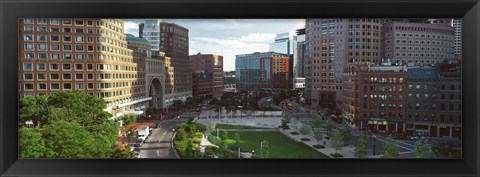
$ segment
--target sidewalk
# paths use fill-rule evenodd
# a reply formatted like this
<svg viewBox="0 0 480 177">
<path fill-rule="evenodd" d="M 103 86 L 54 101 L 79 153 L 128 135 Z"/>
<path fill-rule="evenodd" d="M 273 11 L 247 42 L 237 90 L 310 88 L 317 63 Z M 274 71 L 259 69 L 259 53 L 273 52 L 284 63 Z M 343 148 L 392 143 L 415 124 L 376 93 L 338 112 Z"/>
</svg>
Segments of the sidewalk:
<svg viewBox="0 0 480 177">
<path fill-rule="evenodd" d="M 288 137 L 289 137 L 294 140 L 299 142 L 303 142 L 305 144 L 330 157 L 331 157 L 330 154 L 335 153 L 337 153 L 335 149 L 331 147 L 331 143 L 330 140 L 325 139 L 325 133 L 323 139 L 320 143 L 315 139 L 312 132 L 308 135 L 305 137 L 310 139 L 310 141 L 304 141 L 300 140 L 306 136 L 300 134 L 298 135 L 293 135 L 289 132 L 299 132 L 297 128 L 297 130 L 293 129 L 289 129 L 287 130 L 281 129 L 280 133 L 281 132 Z M 344 157 L 342 158 L 355 158 L 354 153 L 354 146 L 350 145 L 351 146 L 345 146 L 339 150 L 338 149 L 338 153 L 343 155 Z M 312 146 L 318 144 L 324 145 L 323 144 L 323 142 L 327 141 L 325 142 L 327 142 L 324 149 L 317 149 Z M 296 123 L 297 127 L 301 127 L 302 122 L 298 122 L 299 123 Z"/>
</svg>

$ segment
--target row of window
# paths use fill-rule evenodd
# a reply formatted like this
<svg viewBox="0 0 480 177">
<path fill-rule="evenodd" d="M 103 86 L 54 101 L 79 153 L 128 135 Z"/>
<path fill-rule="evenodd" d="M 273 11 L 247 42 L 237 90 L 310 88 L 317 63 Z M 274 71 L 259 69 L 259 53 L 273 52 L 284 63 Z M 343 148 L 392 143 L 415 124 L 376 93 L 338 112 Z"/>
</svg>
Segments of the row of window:
<svg viewBox="0 0 480 177">
<path fill-rule="evenodd" d="M 453 36 L 429 34 L 410 33 L 395 33 L 395 36 L 398 37 L 408 37 L 413 38 L 413 37 L 417 38 L 421 37 L 422 38 L 430 38 L 435 39 L 435 38 L 439 39 L 443 39 L 448 40 L 454 39 L 454 37 Z M 387 38 L 391 38 L 393 36 L 392 33 L 387 33 L 386 36 Z"/>
<path fill-rule="evenodd" d="M 104 70 L 113 70 L 115 67 L 115 70 L 128 71 L 136 71 L 136 67 L 127 66 L 123 66 L 107 64 L 97 64 L 97 68 L 96 69 L 97 71 Z M 23 70 L 26 71 L 33 71 L 33 64 L 31 63 L 23 63 Z M 45 63 L 39 63 L 37 64 L 36 65 L 36 70 L 44 71 L 46 68 L 47 64 Z M 54 71 L 59 70 L 59 64 L 55 63 L 51 63 L 50 65 L 49 63 L 49 70 Z M 73 64 L 65 63 L 67 64 L 62 64 L 62 70 L 71 70 L 71 65 Z M 75 70 L 83 70 L 84 66 L 85 65 L 80 63 L 78 64 L 74 64 L 75 68 Z M 93 71 L 93 64 L 86 64 L 87 66 L 87 70 Z"/>
<path fill-rule="evenodd" d="M 416 95 L 415 93 L 415 98 L 418 99 L 422 99 L 420 98 L 427 99 L 435 99 L 437 98 L 437 94 L 429 94 L 427 93 L 423 94 L 423 98 L 421 94 L 417 93 Z M 458 100 L 462 100 L 462 96 L 461 94 L 457 95 L 457 98 L 455 99 L 455 94 L 450 94 L 449 96 L 449 100 Z M 441 100 L 445 100 L 446 99 L 446 95 L 445 94 L 441 94 L 440 98 Z M 406 95 L 409 97 L 407 98 L 413 98 L 414 94 L 410 93 Z"/>
</svg>

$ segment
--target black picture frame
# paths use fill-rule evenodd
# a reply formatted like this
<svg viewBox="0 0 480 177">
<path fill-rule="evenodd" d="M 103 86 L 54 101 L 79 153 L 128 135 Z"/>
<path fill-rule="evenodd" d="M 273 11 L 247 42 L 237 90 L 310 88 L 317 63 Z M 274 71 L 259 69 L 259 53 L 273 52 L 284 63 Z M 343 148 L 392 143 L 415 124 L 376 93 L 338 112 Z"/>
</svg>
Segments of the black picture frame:
<svg viewBox="0 0 480 177">
<path fill-rule="evenodd" d="M 166 0 L 44 0 L 0 0 L 0 39 L 1 43 L 0 56 L 0 114 L 0 176 L 479 176 L 479 120 L 479 64 L 480 4 L 476 0 L 316 0 Z M 421 159 L 423 160 L 407 159 L 386 160 L 380 159 L 339 159 L 317 160 L 313 159 L 257 160 L 246 159 L 234 160 L 210 160 L 194 159 L 190 160 L 116 159 L 18 159 L 18 90 L 17 86 L 18 76 L 18 17 L 68 17 L 103 18 L 308 18 L 324 17 L 339 18 L 349 17 L 410 18 L 463 18 L 463 69 L 463 118 L 463 159 L 451 160 Z"/>
</svg>

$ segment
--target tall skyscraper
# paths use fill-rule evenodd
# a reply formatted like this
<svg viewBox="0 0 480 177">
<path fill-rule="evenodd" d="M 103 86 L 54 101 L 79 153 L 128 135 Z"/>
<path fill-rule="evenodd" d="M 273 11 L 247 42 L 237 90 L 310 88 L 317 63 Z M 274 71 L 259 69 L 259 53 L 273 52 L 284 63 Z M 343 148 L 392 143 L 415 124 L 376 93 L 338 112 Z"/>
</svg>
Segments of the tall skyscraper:
<svg viewBox="0 0 480 177">
<path fill-rule="evenodd" d="M 344 99 L 344 91 L 355 91 L 348 82 L 352 82 L 352 74 L 350 71 L 355 64 L 364 62 L 377 63 L 381 63 L 381 28 L 382 24 L 380 19 L 306 19 L 306 33 L 305 37 L 307 61 L 305 67 L 306 86 L 305 90 L 306 98 L 306 103 L 314 108 L 327 107 L 331 108 L 342 105 L 345 102 L 353 103 L 355 100 L 349 92 Z"/>
<path fill-rule="evenodd" d="M 306 49 L 305 40 L 305 28 L 301 28 L 303 29 L 298 29 L 295 36 L 293 36 L 293 87 L 294 89 L 298 89 L 303 91 L 305 88 L 305 53 Z"/>
<path fill-rule="evenodd" d="M 139 80 L 138 67 L 132 56 L 133 51 L 127 48 L 127 43 L 124 31 L 124 21 L 120 19 L 114 19 L 52 18 L 48 19 L 44 18 L 25 18 L 19 20 L 19 88 L 20 98 L 31 96 L 54 93 L 63 90 L 80 90 L 103 99 L 107 106 L 106 110 L 114 114 L 114 118 L 118 118 L 124 114 L 144 106 L 151 98 L 145 96 L 145 90 L 138 87 L 143 87 Z"/>
<path fill-rule="evenodd" d="M 452 19 L 452 26 L 455 30 L 455 49 L 454 47 L 455 58 L 461 60 L 462 58 L 462 19 Z"/>
<path fill-rule="evenodd" d="M 289 54 L 287 55 L 293 54 L 293 40 L 291 40 L 291 37 L 289 32 L 284 32 L 286 33 L 282 33 L 276 34 L 275 41 L 269 45 L 269 51 L 272 52 L 276 52 L 284 54 Z"/>
<path fill-rule="evenodd" d="M 171 95 L 171 99 L 167 99 L 167 105 L 170 105 L 175 100 L 180 100 L 185 101 L 187 97 L 192 97 L 192 84 L 191 63 L 189 59 L 189 46 L 188 29 L 174 23 L 169 23 L 163 20 L 157 19 L 149 19 L 145 21 L 143 37 L 151 43 L 152 50 L 157 51 L 164 52 L 166 56 L 170 57 L 170 63 L 173 68 L 173 74 L 166 83 L 172 82 L 171 87 L 168 87 L 166 94 Z"/>
</svg>

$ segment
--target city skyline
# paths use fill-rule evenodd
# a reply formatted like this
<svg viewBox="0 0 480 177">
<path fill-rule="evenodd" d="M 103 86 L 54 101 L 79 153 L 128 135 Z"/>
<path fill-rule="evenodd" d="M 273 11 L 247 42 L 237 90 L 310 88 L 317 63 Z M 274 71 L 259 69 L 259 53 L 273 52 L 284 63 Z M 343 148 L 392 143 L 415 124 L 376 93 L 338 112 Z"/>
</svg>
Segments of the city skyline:
<svg viewBox="0 0 480 177">
<path fill-rule="evenodd" d="M 235 55 L 252 53 L 257 52 L 269 52 L 269 44 L 274 42 L 275 35 L 279 33 L 289 32 L 293 35 L 295 31 L 303 26 L 305 19 L 164 19 L 170 23 L 175 23 L 189 29 L 189 55 L 194 55 L 198 53 L 207 54 L 215 54 L 224 56 L 224 71 L 235 71 Z M 138 24 L 143 23 L 146 19 L 125 19 L 125 32 L 138 37 Z"/>
</svg>

